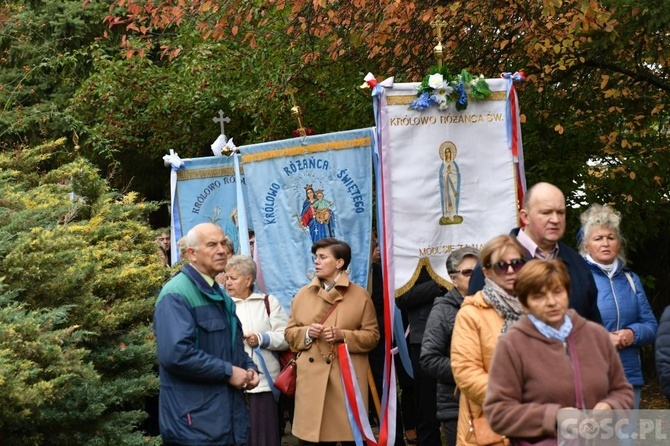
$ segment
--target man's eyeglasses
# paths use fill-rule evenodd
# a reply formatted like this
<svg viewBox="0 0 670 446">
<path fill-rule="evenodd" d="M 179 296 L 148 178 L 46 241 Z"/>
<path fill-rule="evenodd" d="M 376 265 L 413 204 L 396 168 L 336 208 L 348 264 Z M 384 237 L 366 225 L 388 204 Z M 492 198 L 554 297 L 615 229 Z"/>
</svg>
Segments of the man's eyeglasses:
<svg viewBox="0 0 670 446">
<path fill-rule="evenodd" d="M 526 260 L 522 258 L 517 259 L 512 259 L 509 263 L 502 261 L 497 262 L 493 264 L 486 265 L 486 268 L 492 268 L 495 273 L 499 275 L 505 274 L 508 270 L 510 265 L 515 273 L 519 271 L 523 267 L 526 262 Z"/>
<path fill-rule="evenodd" d="M 465 268 L 467 269 L 455 270 L 450 273 L 451 274 L 461 274 L 465 277 L 470 277 L 472 274 L 474 270 L 475 269 L 469 268 Z"/>
</svg>

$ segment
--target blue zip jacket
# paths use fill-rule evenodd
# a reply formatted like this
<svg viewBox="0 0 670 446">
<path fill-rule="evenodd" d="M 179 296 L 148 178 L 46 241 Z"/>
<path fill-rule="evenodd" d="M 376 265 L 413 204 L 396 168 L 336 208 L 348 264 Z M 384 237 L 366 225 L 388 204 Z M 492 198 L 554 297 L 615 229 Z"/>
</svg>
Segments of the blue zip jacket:
<svg viewBox="0 0 670 446">
<path fill-rule="evenodd" d="M 163 287 L 156 303 L 153 326 L 157 345 L 160 378 L 159 419 L 160 432 L 164 442 L 185 445 L 201 446 L 240 445 L 247 443 L 249 425 L 247 408 L 243 392 L 229 385 L 233 365 L 246 369 L 257 369 L 252 360 L 244 350 L 241 324 L 235 313 L 235 306 L 231 298 L 216 284 L 210 286 L 192 265 L 187 265 Z"/>
<path fill-rule="evenodd" d="M 595 264 L 587 260 L 598 290 L 597 302 L 604 326 L 609 332 L 625 329 L 631 329 L 634 334 L 634 341 L 632 345 L 619 351 L 626 377 L 630 384 L 634 386 L 642 386 L 644 382 L 642 373 L 639 349 L 654 342 L 658 325 L 647 298 L 639 277 L 620 261 L 615 273 L 611 278 Z"/>
</svg>

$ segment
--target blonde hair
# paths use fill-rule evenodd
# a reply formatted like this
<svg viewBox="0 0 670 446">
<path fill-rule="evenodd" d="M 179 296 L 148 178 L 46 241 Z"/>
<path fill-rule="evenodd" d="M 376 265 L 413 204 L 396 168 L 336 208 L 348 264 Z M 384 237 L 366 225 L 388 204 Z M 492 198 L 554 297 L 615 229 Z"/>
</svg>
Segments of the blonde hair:
<svg viewBox="0 0 670 446">
<path fill-rule="evenodd" d="M 517 251 L 521 258 L 525 258 L 525 250 L 515 237 L 510 235 L 499 235 L 489 240 L 483 247 L 481 251 L 481 263 L 484 268 L 490 268 L 493 261 L 494 257 L 499 258 L 506 249 L 511 248 Z"/>
<path fill-rule="evenodd" d="M 605 228 L 613 230 L 621 245 L 619 250 L 618 257 L 625 262 L 625 252 L 624 247 L 625 241 L 621 235 L 620 230 L 621 214 L 610 206 L 597 204 L 592 204 L 588 209 L 581 214 L 580 219 L 582 227 L 580 231 L 579 246 L 579 252 L 583 255 L 587 254 L 586 247 L 591 231 L 595 228 Z"/>
</svg>

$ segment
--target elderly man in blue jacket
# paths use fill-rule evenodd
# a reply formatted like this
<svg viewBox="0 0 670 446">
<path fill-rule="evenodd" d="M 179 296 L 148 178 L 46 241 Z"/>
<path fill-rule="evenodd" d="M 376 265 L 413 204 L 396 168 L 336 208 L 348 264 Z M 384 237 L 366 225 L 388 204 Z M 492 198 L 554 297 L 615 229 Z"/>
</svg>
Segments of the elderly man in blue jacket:
<svg viewBox="0 0 670 446">
<path fill-rule="evenodd" d="M 154 325 L 160 370 L 159 421 L 161 436 L 165 446 L 187 445 L 202 446 L 243 445 L 247 443 L 249 424 L 243 391 L 256 387 L 259 381 L 258 371 L 251 358 L 245 353 L 241 325 L 236 315 L 234 302 L 213 278 L 224 270 L 227 258 L 225 251 L 226 237 L 220 227 L 210 223 L 202 223 L 190 230 L 186 236 L 188 264 L 163 287 L 157 301 L 154 316 Z"/>
</svg>

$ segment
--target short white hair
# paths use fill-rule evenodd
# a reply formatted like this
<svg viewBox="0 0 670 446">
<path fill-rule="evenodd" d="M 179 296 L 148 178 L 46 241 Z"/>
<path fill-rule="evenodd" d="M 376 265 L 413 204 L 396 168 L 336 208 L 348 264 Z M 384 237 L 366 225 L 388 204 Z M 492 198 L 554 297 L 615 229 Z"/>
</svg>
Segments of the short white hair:
<svg viewBox="0 0 670 446">
<path fill-rule="evenodd" d="M 197 250 L 200 241 L 199 238 L 199 233 L 196 229 L 196 227 L 193 227 L 188 231 L 186 236 L 184 237 L 185 241 L 185 251 L 189 248 L 194 248 L 192 249 Z"/>
<path fill-rule="evenodd" d="M 610 206 L 598 204 L 592 204 L 588 209 L 581 214 L 580 219 L 582 225 L 579 236 L 581 235 L 579 242 L 579 250 L 582 255 L 587 254 L 586 246 L 592 230 L 595 228 L 605 228 L 613 230 L 621 245 L 619 250 L 618 257 L 625 261 L 624 245 L 625 241 L 621 235 L 620 230 L 621 214 Z"/>
</svg>

